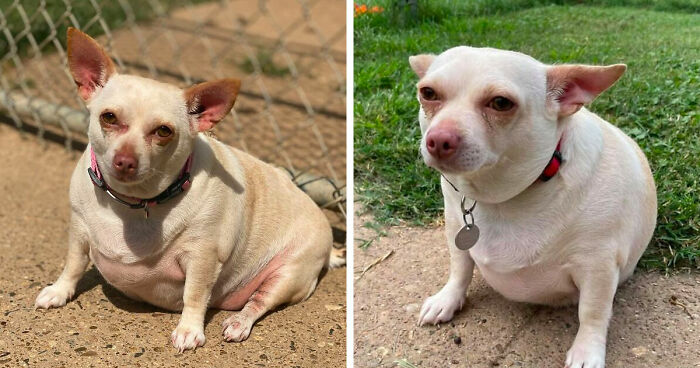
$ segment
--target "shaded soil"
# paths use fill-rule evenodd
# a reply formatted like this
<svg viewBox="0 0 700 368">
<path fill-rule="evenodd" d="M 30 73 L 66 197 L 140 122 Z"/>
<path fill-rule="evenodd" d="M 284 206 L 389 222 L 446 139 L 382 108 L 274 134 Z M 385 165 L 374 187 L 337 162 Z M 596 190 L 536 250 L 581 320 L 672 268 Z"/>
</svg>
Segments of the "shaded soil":
<svg viewBox="0 0 700 368">
<path fill-rule="evenodd" d="M 451 323 L 439 326 L 417 327 L 417 319 L 422 302 L 441 288 L 447 279 L 449 258 L 442 227 L 429 229 L 400 226 L 388 229 L 388 236 L 377 239 L 365 250 L 358 249 L 361 239 L 368 240 L 376 237 L 376 232 L 361 226 L 371 218 L 364 216 L 355 218 L 355 230 L 354 337 L 354 360 L 357 367 L 394 367 L 396 360 L 404 359 L 421 367 L 563 367 L 566 352 L 573 342 L 578 326 L 577 307 L 554 308 L 517 303 L 505 299 L 487 285 L 477 272 L 469 289 L 466 305 Z M 608 336 L 607 367 L 700 367 L 700 274 L 665 277 L 659 274 L 638 272 L 618 290 Z M 393 251 L 391 255 L 358 278 L 363 268 Z M 462 340 L 460 344 L 454 343 L 457 337 Z"/>
<path fill-rule="evenodd" d="M 230 312 L 213 310 L 208 313 L 205 331 L 208 343 L 195 351 L 177 355 L 168 338 L 179 320 L 179 315 L 128 299 L 106 283 L 92 265 L 78 286 L 78 295 L 64 308 L 47 310 L 33 310 L 34 300 L 41 288 L 54 281 L 61 272 L 67 247 L 69 208 L 68 193 L 69 179 L 78 157 L 77 152 L 68 152 L 59 144 L 44 142 L 27 133 L 23 138 L 15 128 L 0 123 L 0 170 L 4 178 L 0 182 L 0 300 L 0 367 L 107 367 L 140 366 L 144 367 L 205 366 L 320 367 L 345 367 L 346 327 L 345 268 L 330 271 L 322 278 L 315 293 L 305 302 L 273 312 L 255 325 L 249 339 L 242 343 L 224 343 L 220 325 Z"/>
</svg>

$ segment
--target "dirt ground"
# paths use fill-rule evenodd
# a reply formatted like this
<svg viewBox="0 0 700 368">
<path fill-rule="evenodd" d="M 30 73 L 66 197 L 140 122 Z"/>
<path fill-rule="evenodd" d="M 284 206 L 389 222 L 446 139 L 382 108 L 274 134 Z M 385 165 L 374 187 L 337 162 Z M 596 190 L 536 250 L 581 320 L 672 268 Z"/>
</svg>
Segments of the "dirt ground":
<svg viewBox="0 0 700 368">
<path fill-rule="evenodd" d="M 354 323 L 354 359 L 356 367 L 395 367 L 395 361 L 403 359 L 420 367 L 562 367 L 566 352 L 573 341 L 578 327 L 576 307 L 552 308 L 508 301 L 488 286 L 477 273 L 469 289 L 466 307 L 457 314 L 453 322 L 439 326 L 416 327 L 417 317 L 423 301 L 442 287 L 448 276 L 448 254 L 442 228 L 428 229 L 400 226 L 389 229 L 389 235 L 374 241 L 367 250 L 359 250 L 355 244 Z M 617 291 L 608 337 L 607 367 L 656 367 L 679 368 L 700 367 L 700 275 L 666 276 L 639 271 Z M 366 217 L 355 217 L 355 239 L 373 239 L 377 233 L 361 226 L 370 219 Z M 364 268 L 393 251 L 388 258 L 378 263 L 357 280 Z M 458 336 L 461 340 L 460 345 L 454 341 Z"/>
<path fill-rule="evenodd" d="M 208 312 L 205 330 L 208 343 L 195 351 L 177 354 L 168 339 L 176 325 L 180 315 L 128 299 L 106 283 L 92 264 L 78 286 L 77 296 L 64 308 L 34 311 L 33 302 L 41 288 L 54 281 L 61 272 L 66 251 L 69 211 L 68 192 L 69 178 L 79 155 L 65 151 L 62 144 L 47 142 L 43 144 L 34 136 L 27 133 L 23 139 L 15 128 L 0 123 L 0 221 L 0 367 L 164 367 L 187 366 L 306 367 L 345 367 L 346 329 L 345 268 L 330 271 L 322 278 L 316 291 L 308 301 L 273 312 L 255 325 L 249 339 L 242 343 L 226 343 L 222 341 L 220 324 L 230 312 L 212 311 Z"/>
</svg>

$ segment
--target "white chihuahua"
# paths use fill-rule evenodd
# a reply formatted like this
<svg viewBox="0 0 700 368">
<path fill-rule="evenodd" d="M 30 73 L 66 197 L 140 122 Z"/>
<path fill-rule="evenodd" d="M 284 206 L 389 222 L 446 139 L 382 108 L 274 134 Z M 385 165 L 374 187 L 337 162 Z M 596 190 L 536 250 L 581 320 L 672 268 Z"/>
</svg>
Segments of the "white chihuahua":
<svg viewBox="0 0 700 368">
<path fill-rule="evenodd" d="M 93 39 L 72 27 L 68 31 L 68 64 L 82 98 L 87 104 L 90 114 L 88 134 L 90 143 L 72 175 L 70 193 L 72 211 L 68 254 L 63 272 L 55 283 L 42 290 L 35 302 L 36 308 L 62 307 L 74 294 L 77 283 L 90 259 L 107 281 L 128 296 L 166 309 L 183 311 L 180 322 L 170 337 L 173 345 L 180 351 L 204 345 L 204 317 L 208 307 L 237 311 L 223 322 L 223 336 L 228 341 L 244 341 L 256 320 L 277 306 L 301 302 L 314 291 L 322 268 L 345 262 L 333 254 L 331 228 L 322 211 L 282 171 L 201 133 L 208 131 L 230 111 L 240 87 L 239 80 L 226 79 L 198 84 L 184 91 L 171 85 L 135 76 L 117 74 L 113 62 Z"/>
<path fill-rule="evenodd" d="M 419 118 L 422 132 L 421 151 L 426 164 L 441 171 L 450 262 L 449 279 L 441 291 L 424 301 L 418 324 L 435 324 L 451 320 L 455 312 L 461 309 L 476 264 L 485 280 L 503 296 L 517 301 L 555 305 L 578 303 L 580 327 L 564 363 L 571 368 L 604 368 L 607 328 L 617 287 L 631 276 L 654 231 L 657 207 L 654 181 L 645 156 L 635 142 L 618 129 L 583 107 L 620 78 L 627 66 L 546 65 L 524 54 L 488 48 L 455 47 L 439 55 L 417 55 L 408 60 L 420 79 L 417 85 L 420 108 Z"/>
</svg>

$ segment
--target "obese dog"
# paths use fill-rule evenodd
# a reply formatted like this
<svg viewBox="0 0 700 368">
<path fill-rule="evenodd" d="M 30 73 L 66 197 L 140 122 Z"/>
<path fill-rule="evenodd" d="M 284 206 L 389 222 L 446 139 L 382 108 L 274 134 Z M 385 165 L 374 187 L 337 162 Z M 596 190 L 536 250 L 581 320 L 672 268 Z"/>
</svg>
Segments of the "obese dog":
<svg viewBox="0 0 700 368">
<path fill-rule="evenodd" d="M 71 217 L 68 254 L 64 270 L 54 284 L 43 289 L 35 301 L 36 308 L 62 307 L 74 294 L 77 283 L 90 259 L 107 281 L 128 296 L 169 310 L 182 311 L 181 319 L 170 338 L 179 352 L 205 345 L 204 318 L 208 307 L 235 311 L 223 324 L 223 334 L 226 341 L 243 341 L 248 337 L 255 321 L 277 306 L 304 301 L 314 290 L 323 267 L 340 265 L 345 261 L 332 253 L 332 230 L 322 211 L 283 172 L 245 153 L 230 147 L 205 134 L 231 110 L 239 89 L 239 80 L 225 79 L 199 84 L 185 90 L 142 77 L 118 74 L 112 61 L 94 39 L 71 27 L 68 31 L 68 65 L 81 97 L 89 108 L 89 145 L 73 173 L 70 186 Z"/>
<path fill-rule="evenodd" d="M 443 175 L 441 186 L 444 198 L 446 230 L 450 259 L 449 279 L 443 288 L 425 301 L 420 311 L 419 324 L 435 324 L 451 320 L 455 312 L 462 308 L 475 264 L 488 284 L 507 298 L 517 301 L 553 305 L 578 303 L 579 330 L 565 360 L 566 366 L 572 368 L 604 367 L 607 330 L 616 288 L 631 276 L 654 231 L 657 207 L 654 181 L 646 158 L 635 142 L 620 130 L 583 107 L 620 78 L 627 66 L 547 65 L 521 53 L 487 48 L 456 47 L 437 55 L 424 54 L 410 57 L 408 62 L 420 79 L 417 85 L 417 97 L 420 103 L 421 153 L 426 164 L 438 170 Z"/>
</svg>

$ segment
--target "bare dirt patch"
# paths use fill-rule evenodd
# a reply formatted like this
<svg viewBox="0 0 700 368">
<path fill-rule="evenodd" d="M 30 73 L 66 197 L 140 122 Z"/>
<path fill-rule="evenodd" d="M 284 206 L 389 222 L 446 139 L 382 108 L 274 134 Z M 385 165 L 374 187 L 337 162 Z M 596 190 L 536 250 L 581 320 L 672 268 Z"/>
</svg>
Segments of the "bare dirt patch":
<svg viewBox="0 0 700 368">
<path fill-rule="evenodd" d="M 396 360 L 404 359 L 420 367 L 561 367 L 567 351 L 574 339 L 578 326 L 577 307 L 553 308 L 508 301 L 488 286 L 477 272 L 468 292 L 466 307 L 450 323 L 439 326 L 416 327 L 417 317 L 423 301 L 442 287 L 447 278 L 449 259 L 442 228 L 416 228 L 399 226 L 388 229 L 388 236 L 377 239 L 364 251 L 355 246 L 354 323 L 354 359 L 357 367 L 394 367 Z M 639 272 L 618 290 L 608 337 L 607 362 L 609 367 L 699 367 L 700 361 L 697 348 L 700 344 L 700 278 L 696 274 L 668 277 L 655 273 Z M 355 239 L 374 239 L 376 232 L 361 226 L 371 218 L 363 216 L 355 218 Z M 378 263 L 357 280 L 358 276 L 366 266 L 385 256 L 393 252 L 388 258 Z"/>
</svg>

